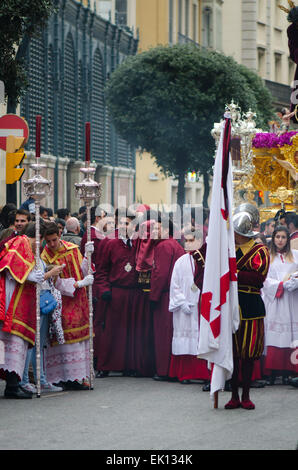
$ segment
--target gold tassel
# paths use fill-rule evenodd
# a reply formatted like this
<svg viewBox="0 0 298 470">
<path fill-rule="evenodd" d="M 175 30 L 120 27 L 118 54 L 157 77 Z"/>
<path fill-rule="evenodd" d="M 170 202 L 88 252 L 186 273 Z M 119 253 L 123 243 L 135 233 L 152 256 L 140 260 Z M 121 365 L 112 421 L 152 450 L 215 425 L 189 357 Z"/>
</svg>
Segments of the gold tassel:
<svg viewBox="0 0 298 470">
<path fill-rule="evenodd" d="M 288 1 L 288 3 L 291 9 L 296 7 L 295 6 L 295 5 L 293 1 L 289 0 Z"/>
</svg>

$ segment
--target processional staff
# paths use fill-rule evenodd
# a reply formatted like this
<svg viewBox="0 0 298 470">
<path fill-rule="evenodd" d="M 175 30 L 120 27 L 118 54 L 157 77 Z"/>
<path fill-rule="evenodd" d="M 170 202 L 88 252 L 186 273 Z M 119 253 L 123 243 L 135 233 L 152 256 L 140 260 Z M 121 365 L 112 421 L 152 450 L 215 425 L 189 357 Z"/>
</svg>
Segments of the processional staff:
<svg viewBox="0 0 298 470">
<path fill-rule="evenodd" d="M 85 246 L 87 256 L 88 268 L 88 275 L 92 275 L 93 272 L 91 259 L 92 251 L 86 248 L 91 246 L 91 207 L 94 200 L 98 200 L 101 195 L 101 184 L 93 180 L 92 177 L 96 170 L 95 168 L 90 166 L 90 155 L 91 129 L 90 122 L 85 123 L 85 167 L 81 168 L 80 171 L 84 176 L 83 182 L 75 184 L 76 196 L 78 198 L 82 201 L 82 205 L 86 206 L 87 218 L 87 242 Z M 92 285 L 88 285 L 89 324 L 89 348 L 90 370 L 90 377 L 89 388 L 93 391 L 94 379 L 94 373 L 93 358 L 94 354 L 93 341 L 93 320 Z"/>
<path fill-rule="evenodd" d="M 35 233 L 36 231 L 35 255 L 36 269 L 41 271 L 40 248 L 40 201 L 45 197 L 49 195 L 51 191 L 52 182 L 44 178 L 40 173 L 47 166 L 40 163 L 41 137 L 41 126 L 42 116 L 38 115 L 36 117 L 36 133 L 35 156 L 35 162 L 29 167 L 35 172 L 34 176 L 23 182 L 24 188 L 24 193 L 27 198 L 34 197 L 35 201 Z M 39 283 L 36 283 L 36 335 L 35 339 L 36 357 L 36 379 L 37 397 L 40 397 L 41 391 L 40 377 L 41 373 L 40 362 L 41 357 L 40 338 L 40 293 L 41 287 Z"/>
</svg>

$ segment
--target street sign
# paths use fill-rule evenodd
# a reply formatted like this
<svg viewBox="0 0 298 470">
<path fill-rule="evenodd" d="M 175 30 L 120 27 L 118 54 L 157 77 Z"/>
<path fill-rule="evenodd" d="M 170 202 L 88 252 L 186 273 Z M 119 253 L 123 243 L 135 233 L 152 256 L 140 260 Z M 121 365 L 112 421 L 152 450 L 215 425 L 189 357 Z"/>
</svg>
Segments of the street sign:
<svg viewBox="0 0 298 470">
<path fill-rule="evenodd" d="M 6 146 L 7 144 L 7 137 L 12 136 L 22 138 L 27 142 L 29 137 L 29 128 L 27 123 L 24 119 L 17 115 L 13 114 L 8 114 L 0 117 L 0 149 L 7 150 Z"/>
</svg>

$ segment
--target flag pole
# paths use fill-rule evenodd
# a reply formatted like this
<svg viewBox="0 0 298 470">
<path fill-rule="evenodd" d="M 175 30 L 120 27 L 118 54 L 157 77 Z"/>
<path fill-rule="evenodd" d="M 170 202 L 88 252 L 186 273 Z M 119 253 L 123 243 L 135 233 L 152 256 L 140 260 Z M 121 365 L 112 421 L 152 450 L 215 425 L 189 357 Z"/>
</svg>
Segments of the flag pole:
<svg viewBox="0 0 298 470">
<path fill-rule="evenodd" d="M 218 409 L 218 392 L 217 390 L 214 394 L 214 409 Z"/>
</svg>

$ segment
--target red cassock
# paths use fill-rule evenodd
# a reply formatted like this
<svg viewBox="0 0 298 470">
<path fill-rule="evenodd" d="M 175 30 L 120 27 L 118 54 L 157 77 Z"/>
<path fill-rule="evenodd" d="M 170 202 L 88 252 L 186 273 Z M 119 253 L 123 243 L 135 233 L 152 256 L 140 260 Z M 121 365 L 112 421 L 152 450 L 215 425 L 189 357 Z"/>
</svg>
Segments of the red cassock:
<svg viewBox="0 0 298 470">
<path fill-rule="evenodd" d="M 96 270 L 94 282 L 94 291 L 98 301 L 96 307 L 94 322 L 94 331 L 95 335 L 94 344 L 94 354 L 97 362 L 96 369 L 103 371 L 122 371 L 132 369 L 131 356 L 131 339 L 134 335 L 131 328 L 132 320 L 133 302 L 136 291 L 137 279 L 137 274 L 135 268 L 136 245 L 134 241 L 131 247 L 127 246 L 123 240 L 119 238 L 108 240 L 105 244 L 104 248 L 100 253 L 101 261 L 95 264 L 100 267 Z"/>
<path fill-rule="evenodd" d="M 19 336 L 29 343 L 29 347 L 34 346 L 35 340 L 36 316 L 36 295 L 35 284 L 25 280 L 35 265 L 35 261 L 29 240 L 25 235 L 21 236 L 17 236 L 9 240 L 5 243 L 5 247 L 2 251 L 0 257 L 0 322 L 3 322 L 2 327 L 2 331 L 10 333 Z M 16 285 L 7 310 L 5 313 L 5 270 L 9 271 L 11 276 L 16 281 Z"/>
<path fill-rule="evenodd" d="M 155 352 L 156 372 L 158 376 L 168 376 L 170 364 L 171 356 L 173 332 L 173 321 L 172 314 L 169 310 L 169 292 L 172 273 L 176 260 L 185 253 L 181 245 L 173 238 L 162 240 L 155 246 L 154 253 L 154 264 L 151 276 L 151 282 L 150 301 L 155 303 L 153 314 L 154 342 Z"/>
</svg>

